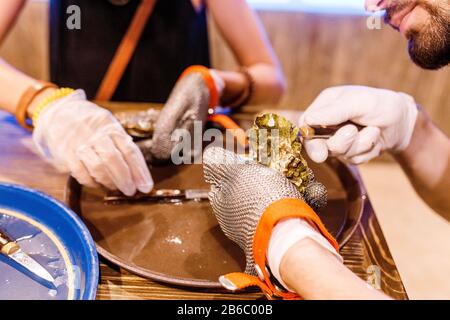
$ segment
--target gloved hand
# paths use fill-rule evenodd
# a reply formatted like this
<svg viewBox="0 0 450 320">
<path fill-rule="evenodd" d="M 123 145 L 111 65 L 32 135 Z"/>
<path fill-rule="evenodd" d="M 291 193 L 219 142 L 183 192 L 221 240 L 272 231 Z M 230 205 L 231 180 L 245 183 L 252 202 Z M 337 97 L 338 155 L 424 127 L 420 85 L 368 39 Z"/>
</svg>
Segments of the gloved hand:
<svg viewBox="0 0 450 320">
<path fill-rule="evenodd" d="M 299 119 L 299 126 L 337 125 L 350 121 L 366 127 L 360 131 L 353 125 L 347 125 L 338 130 L 334 136 L 327 140 L 319 139 L 305 141 L 305 149 L 312 160 L 319 163 L 324 162 L 330 154 L 339 157 L 353 164 L 362 164 L 380 155 L 382 151 L 400 152 L 408 147 L 414 130 L 418 112 L 417 106 L 413 98 L 406 94 L 382 89 L 378 89 L 360 86 L 343 86 L 325 89 Z"/>
<path fill-rule="evenodd" d="M 194 66 L 187 69 L 180 78 L 172 91 L 168 100 L 161 112 L 159 117 L 156 122 L 152 139 L 146 140 L 138 143 L 148 162 L 161 161 L 166 161 L 170 159 L 172 152 L 179 141 L 173 141 L 171 137 L 174 131 L 178 129 L 184 129 L 190 132 L 192 137 L 194 126 L 194 122 L 204 123 L 208 116 L 208 109 L 216 107 L 225 85 L 222 79 L 213 71 L 201 66 Z"/>
<path fill-rule="evenodd" d="M 82 184 L 91 187 L 102 185 L 110 189 L 118 189 L 128 196 L 135 194 L 137 190 L 146 193 L 150 192 L 153 187 L 153 181 L 143 156 L 139 149 L 110 112 L 86 100 L 86 96 L 83 90 L 78 90 L 68 96 L 58 100 L 44 110 L 40 115 L 33 134 L 33 139 L 41 155 L 62 172 L 68 172 Z"/>
<path fill-rule="evenodd" d="M 259 275 L 261 280 L 267 275 L 266 264 L 266 255 L 272 273 L 281 284 L 283 283 L 279 272 L 279 266 L 284 255 L 291 247 L 303 238 L 310 237 L 337 255 L 337 243 L 327 231 L 311 208 L 304 202 L 301 195 L 294 185 L 285 178 L 281 173 L 253 161 L 245 159 L 233 153 L 217 147 L 209 147 L 204 154 L 204 170 L 205 180 L 211 184 L 210 201 L 214 212 L 221 228 L 228 237 L 242 248 L 245 253 L 247 262 L 245 272 L 249 275 Z M 235 273 L 221 278 L 221 283 L 230 290 L 242 288 L 242 284 L 248 282 L 241 280 Z M 274 234 L 274 238 L 269 240 L 272 229 L 280 220 L 286 220 L 287 226 L 281 225 L 281 232 Z M 276 289 L 266 289 L 270 291 Z"/>
</svg>

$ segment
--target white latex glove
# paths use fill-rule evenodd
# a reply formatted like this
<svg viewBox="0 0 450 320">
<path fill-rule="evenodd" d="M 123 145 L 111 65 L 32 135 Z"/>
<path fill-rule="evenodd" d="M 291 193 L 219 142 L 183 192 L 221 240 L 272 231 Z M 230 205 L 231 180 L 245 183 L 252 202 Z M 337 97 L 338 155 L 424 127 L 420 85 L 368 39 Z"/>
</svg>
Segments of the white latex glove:
<svg viewBox="0 0 450 320">
<path fill-rule="evenodd" d="M 338 130 L 334 136 L 329 139 L 318 139 L 305 141 L 305 149 L 312 160 L 318 163 L 324 162 L 330 154 L 353 164 L 362 164 L 380 155 L 382 151 L 400 152 L 408 147 L 414 130 L 418 112 L 416 103 L 412 97 L 406 94 L 387 90 L 358 86 L 343 86 L 325 89 L 299 119 L 299 126 L 337 125 L 350 121 L 366 127 L 360 131 L 353 125 L 347 125 Z"/>
<path fill-rule="evenodd" d="M 294 293 L 294 290 L 290 289 L 283 281 L 279 270 L 281 262 L 284 256 L 289 250 L 293 246 L 303 239 L 310 238 L 327 250 L 331 252 L 342 264 L 343 262 L 343 258 L 323 236 L 307 222 L 302 219 L 290 219 L 279 222 L 274 228 L 271 235 L 267 252 L 267 258 L 269 266 L 273 276 L 282 284 L 284 288 Z"/>
<path fill-rule="evenodd" d="M 112 114 L 108 111 L 86 100 L 86 96 L 83 90 L 78 90 L 68 96 L 58 100 L 43 111 L 39 118 L 33 134 L 33 139 L 41 155 L 62 172 L 69 172 L 81 184 L 91 187 L 97 187 L 101 185 L 113 190 L 118 189 L 128 196 L 135 194 L 137 190 L 146 193 L 150 192 L 154 184 L 142 153 Z"/>
</svg>

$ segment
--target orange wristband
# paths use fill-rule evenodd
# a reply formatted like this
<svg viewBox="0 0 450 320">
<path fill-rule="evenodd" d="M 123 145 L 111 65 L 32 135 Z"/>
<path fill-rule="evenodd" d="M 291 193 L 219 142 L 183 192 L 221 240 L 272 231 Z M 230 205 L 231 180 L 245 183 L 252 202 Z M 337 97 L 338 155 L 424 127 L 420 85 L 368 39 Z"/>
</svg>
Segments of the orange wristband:
<svg viewBox="0 0 450 320">
<path fill-rule="evenodd" d="M 52 83 L 41 81 L 39 81 L 28 88 L 22 95 L 16 108 L 15 116 L 18 123 L 24 128 L 31 131 L 33 130 L 33 126 L 28 124 L 26 120 L 32 120 L 28 116 L 27 112 L 30 105 L 36 96 L 45 90 L 49 88 L 58 88 L 58 86 Z"/>
</svg>

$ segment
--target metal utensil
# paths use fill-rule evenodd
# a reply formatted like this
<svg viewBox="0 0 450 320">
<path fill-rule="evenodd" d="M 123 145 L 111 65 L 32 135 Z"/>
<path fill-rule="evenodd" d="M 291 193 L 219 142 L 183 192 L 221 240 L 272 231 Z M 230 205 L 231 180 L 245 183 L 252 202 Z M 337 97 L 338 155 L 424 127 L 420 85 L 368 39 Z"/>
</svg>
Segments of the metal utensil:
<svg viewBox="0 0 450 320">
<path fill-rule="evenodd" d="M 53 283 L 55 280 L 51 274 L 41 265 L 27 254 L 23 252 L 19 245 L 7 235 L 4 231 L 0 230 L 0 252 L 8 257 L 30 272 L 34 275 L 48 282 Z"/>
<path fill-rule="evenodd" d="M 305 126 L 300 128 L 298 136 L 298 139 L 302 140 L 321 139 L 328 139 L 332 137 L 338 130 L 347 125 L 352 125 L 356 126 L 360 131 L 365 127 L 350 121 L 337 125 L 325 126 Z"/>
<path fill-rule="evenodd" d="M 107 193 L 103 200 L 107 204 L 134 203 L 147 202 L 156 202 L 177 203 L 187 201 L 204 201 L 208 200 L 208 194 L 210 190 L 206 189 L 189 189 L 185 190 L 175 189 L 162 189 L 158 190 L 154 190 L 148 194 L 139 193 L 131 197 L 126 196 L 120 192 L 116 191 L 111 192 Z"/>
</svg>

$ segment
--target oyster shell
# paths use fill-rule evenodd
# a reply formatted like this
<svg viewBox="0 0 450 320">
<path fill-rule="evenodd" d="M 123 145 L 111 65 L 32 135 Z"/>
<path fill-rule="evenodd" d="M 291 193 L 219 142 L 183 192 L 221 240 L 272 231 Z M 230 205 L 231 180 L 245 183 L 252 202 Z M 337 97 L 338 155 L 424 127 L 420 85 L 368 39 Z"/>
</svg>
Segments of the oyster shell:
<svg viewBox="0 0 450 320">
<path fill-rule="evenodd" d="M 254 124 L 249 133 L 250 139 L 250 156 L 256 161 L 280 172 L 288 178 L 297 188 L 303 194 L 305 194 L 307 185 L 311 182 L 307 161 L 301 156 L 302 146 L 297 137 L 300 130 L 284 117 L 272 113 L 268 113 L 257 117 Z"/>
<path fill-rule="evenodd" d="M 135 138 L 151 138 L 153 135 L 155 124 L 159 116 L 160 111 L 155 109 L 147 109 L 149 110 L 138 112 L 125 112 L 114 114 L 128 134 Z"/>
</svg>

